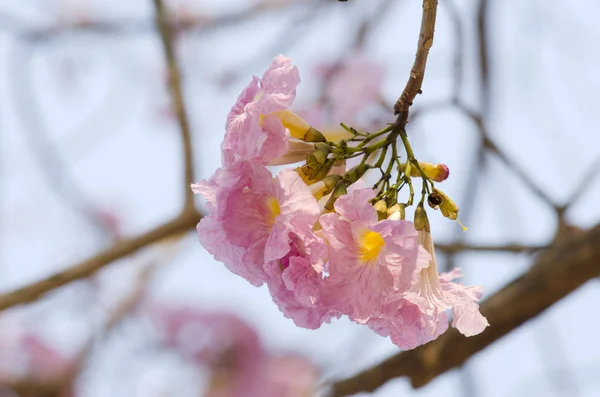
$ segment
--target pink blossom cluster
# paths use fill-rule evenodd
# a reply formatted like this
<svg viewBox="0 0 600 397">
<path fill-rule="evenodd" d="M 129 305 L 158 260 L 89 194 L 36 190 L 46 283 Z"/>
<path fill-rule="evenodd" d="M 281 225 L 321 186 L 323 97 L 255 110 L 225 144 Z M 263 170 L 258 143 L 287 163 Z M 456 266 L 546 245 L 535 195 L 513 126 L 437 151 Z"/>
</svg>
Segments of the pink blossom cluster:
<svg viewBox="0 0 600 397">
<path fill-rule="evenodd" d="M 448 328 L 447 310 L 452 310 L 454 326 L 467 336 L 479 333 L 489 324 L 479 312 L 477 302 L 481 294 L 481 287 L 466 287 L 451 280 L 461 275 L 459 269 L 438 276 L 433 246 L 429 233 L 416 230 L 413 223 L 393 218 L 380 220 L 377 212 L 370 202 L 375 196 L 373 189 L 358 189 L 340 197 L 335 204 L 334 213 L 323 210 L 323 198 L 317 201 L 314 186 L 308 186 L 295 169 L 284 169 L 274 177 L 266 166 L 289 154 L 296 146 L 289 129 L 284 126 L 281 114 L 292 105 L 300 79 L 297 69 L 288 58 L 278 55 L 261 78 L 255 77 L 243 91 L 227 117 L 225 137 L 222 146 L 222 165 L 211 178 L 192 185 L 192 190 L 206 197 L 208 214 L 197 225 L 200 242 L 217 260 L 223 262 L 228 269 L 256 286 L 266 284 L 274 301 L 285 316 L 291 318 L 297 326 L 315 329 L 334 318 L 346 315 L 355 322 L 367 325 L 381 335 L 388 336 L 401 348 L 410 349 L 436 338 Z"/>
<path fill-rule="evenodd" d="M 164 306 L 150 312 L 159 328 L 163 342 L 178 352 L 196 367 L 208 370 L 210 377 L 204 396 L 211 397 L 252 397 L 256 396 L 277 397 L 283 396 L 298 397 L 312 395 L 318 379 L 318 369 L 308 360 L 301 356 L 290 354 L 272 354 L 264 349 L 255 331 L 239 318 L 231 314 L 205 312 L 186 307 L 172 307 Z"/>
</svg>

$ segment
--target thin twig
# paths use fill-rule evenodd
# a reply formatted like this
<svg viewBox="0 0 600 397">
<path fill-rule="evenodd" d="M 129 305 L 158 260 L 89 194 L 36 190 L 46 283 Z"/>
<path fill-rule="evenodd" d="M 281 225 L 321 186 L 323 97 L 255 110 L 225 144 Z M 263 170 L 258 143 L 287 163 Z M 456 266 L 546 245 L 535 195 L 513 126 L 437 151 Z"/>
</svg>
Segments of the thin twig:
<svg viewBox="0 0 600 397">
<path fill-rule="evenodd" d="M 180 68 L 178 64 L 173 44 L 173 35 L 167 12 L 162 0 L 153 0 L 156 16 L 156 24 L 159 30 L 167 66 L 169 78 L 168 84 L 171 97 L 172 105 L 176 114 L 182 138 L 184 159 L 184 211 L 194 207 L 193 193 L 190 186 L 194 181 L 191 132 L 186 106 L 182 89 Z"/>
<path fill-rule="evenodd" d="M 0 295 L 0 312 L 10 307 L 35 301 L 46 294 L 58 288 L 77 280 L 89 277 L 107 265 L 116 260 L 127 256 L 145 247 L 164 239 L 176 236 L 193 228 L 202 216 L 193 209 L 184 213 L 172 220 L 140 236 L 121 240 L 108 249 L 98 254 L 93 257 L 71 266 L 44 279 Z"/>
<path fill-rule="evenodd" d="M 22 39 L 38 43 L 54 41 L 78 35 L 122 36 L 131 36 L 147 34 L 154 31 L 155 25 L 153 21 L 143 19 L 99 20 L 85 20 L 61 22 L 51 26 L 31 27 L 23 19 L 19 19 L 16 15 L 8 15 L 4 12 L 0 17 L 0 32 L 17 35 Z M 299 0 L 287 2 L 276 2 L 265 0 L 252 7 L 220 16 L 199 15 L 196 19 L 186 18 L 171 19 L 170 23 L 172 27 L 178 31 L 196 35 L 213 33 L 215 30 L 232 26 L 262 16 L 267 12 L 277 12 L 293 10 L 300 6 L 305 7 L 311 4 L 305 0 Z"/>
<path fill-rule="evenodd" d="M 412 350 L 400 353 L 350 378 L 336 382 L 332 387 L 331 397 L 340 397 L 362 392 L 372 392 L 393 378 L 408 377 L 415 388 L 422 387 L 440 375 L 451 369 L 459 367 L 472 356 L 542 312 L 588 281 L 600 275 L 600 225 L 575 237 L 561 241 L 544 252 L 533 266 L 524 274 L 513 281 L 482 303 L 481 312 L 488 320 L 491 325 L 481 334 L 467 338 L 454 329 L 448 331 L 436 340 Z"/>
<path fill-rule="evenodd" d="M 510 169 L 529 189 L 533 193 L 541 200 L 557 212 L 559 212 L 559 207 L 554 201 L 527 173 L 527 172 L 520 167 L 493 141 L 488 132 L 481 114 L 479 114 L 470 109 L 463 102 L 459 102 L 454 104 L 461 111 L 474 123 L 486 149 L 487 150 L 495 155 L 498 159 L 502 161 L 506 167 Z"/>
<path fill-rule="evenodd" d="M 563 205 L 559 207 L 559 211 L 561 215 L 565 213 L 570 208 L 572 208 L 592 185 L 593 180 L 598 174 L 598 169 L 600 169 L 600 158 L 599 156 L 583 173 L 580 182 L 574 190 L 572 194 L 566 201 Z"/>
<path fill-rule="evenodd" d="M 464 38 L 463 25 L 461 22 L 461 17 L 456 4 L 453 0 L 443 0 L 442 5 L 446 7 L 450 15 L 454 32 L 454 45 L 453 54 L 452 91 L 453 101 L 457 101 L 459 100 L 463 84 L 464 60 Z"/>
<path fill-rule="evenodd" d="M 488 0 L 479 0 L 477 9 L 478 47 L 480 74 L 480 87 L 481 93 L 480 97 L 481 105 L 481 112 L 486 118 L 489 113 L 489 111 L 491 104 L 491 99 L 490 92 L 491 86 L 489 65 L 488 36 L 489 33 L 487 28 L 488 8 Z"/>
<path fill-rule="evenodd" d="M 446 253 L 455 253 L 467 251 L 478 252 L 497 252 L 520 253 L 534 253 L 548 247 L 548 245 L 528 245 L 516 244 L 494 245 L 485 245 L 469 244 L 461 242 L 455 242 L 457 243 L 445 244 L 441 243 L 441 244 L 436 243 L 435 246 L 436 249 Z"/>
</svg>

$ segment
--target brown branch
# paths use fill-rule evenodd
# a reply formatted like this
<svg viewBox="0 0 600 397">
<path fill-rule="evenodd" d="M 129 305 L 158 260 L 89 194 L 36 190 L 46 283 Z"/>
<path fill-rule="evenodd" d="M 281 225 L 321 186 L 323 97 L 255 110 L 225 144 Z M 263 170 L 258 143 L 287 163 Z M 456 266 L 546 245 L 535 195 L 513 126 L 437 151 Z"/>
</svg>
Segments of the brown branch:
<svg viewBox="0 0 600 397">
<path fill-rule="evenodd" d="M 183 143 L 184 163 L 184 210 L 188 210 L 194 207 L 193 193 L 190 186 L 194 181 L 193 168 L 192 145 L 189 120 L 186 108 L 181 82 L 181 72 L 177 60 L 173 44 L 173 35 L 167 12 L 162 0 L 153 0 L 156 16 L 156 24 L 159 30 L 167 66 L 169 79 L 168 84 L 171 97 L 172 105 L 176 114 L 179 125 Z"/>
<path fill-rule="evenodd" d="M 423 386 L 447 371 L 460 366 L 472 356 L 534 317 L 588 281 L 600 275 L 600 225 L 577 236 L 560 241 L 543 253 L 529 271 L 507 285 L 481 304 L 481 311 L 487 318 L 491 326 L 481 334 L 468 338 L 464 337 L 455 328 L 450 330 L 436 340 L 413 350 L 397 354 L 379 364 L 348 379 L 337 382 L 333 385 L 331 397 L 340 397 L 364 391 L 369 392 L 375 390 L 391 379 L 399 377 L 408 377 L 415 388 Z"/>
<path fill-rule="evenodd" d="M 423 0 L 423 10 L 419 37 L 416 56 L 408 81 L 402 93 L 394 106 L 394 112 L 398 115 L 398 119 L 397 123 L 402 129 L 408 120 L 408 113 L 413 101 L 417 94 L 421 93 L 421 89 L 425 71 L 429 51 L 433 44 L 436 17 L 438 2 L 437 0 Z"/>
<path fill-rule="evenodd" d="M 478 33 L 477 37 L 478 41 L 478 49 L 480 72 L 480 89 L 481 95 L 480 99 L 482 104 L 481 109 L 482 114 L 487 116 L 489 112 L 491 100 L 490 90 L 491 86 L 490 81 L 490 74 L 489 67 L 490 63 L 489 59 L 488 40 L 489 33 L 487 28 L 488 10 L 488 0 L 479 0 L 477 10 L 477 23 Z"/>
<path fill-rule="evenodd" d="M 464 251 L 485 252 L 498 252 L 521 253 L 532 253 L 547 248 L 547 245 L 528 245 L 516 244 L 494 245 L 476 245 L 459 242 L 448 244 L 435 244 L 435 248 L 445 253 L 456 253 Z"/>
<path fill-rule="evenodd" d="M 55 289 L 77 280 L 89 277 L 110 263 L 133 253 L 144 247 L 165 239 L 185 232 L 194 227 L 202 215 L 193 209 L 185 212 L 176 218 L 140 236 L 121 240 L 110 248 L 82 262 L 34 283 L 0 295 L 0 311 L 18 305 L 32 302 Z"/>
</svg>

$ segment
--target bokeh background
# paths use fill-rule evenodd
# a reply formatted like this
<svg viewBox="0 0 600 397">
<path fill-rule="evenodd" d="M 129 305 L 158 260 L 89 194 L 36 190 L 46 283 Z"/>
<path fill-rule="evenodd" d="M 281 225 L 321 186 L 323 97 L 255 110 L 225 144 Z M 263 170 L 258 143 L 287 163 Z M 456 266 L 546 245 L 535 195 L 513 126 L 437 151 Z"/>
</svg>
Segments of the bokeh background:
<svg viewBox="0 0 600 397">
<path fill-rule="evenodd" d="M 181 136 L 167 87 L 167 71 L 151 0 L 25 0 L 0 2 L 0 294 L 63 270 L 111 246 L 118 238 L 139 235 L 176 216 L 184 199 Z M 531 266 L 533 251 L 552 242 L 560 224 L 586 230 L 600 221 L 600 131 L 600 51 L 599 2 L 588 0 L 571 3 L 555 0 L 439 0 L 438 21 L 422 92 L 415 100 L 408 132 L 418 159 L 447 164 L 452 174 L 440 187 L 458 203 L 468 232 L 436 213 L 429 215 L 442 266 L 460 266 L 466 274 L 465 283 L 483 285 L 485 299 Z M 22 335 L 35 335 L 42 371 L 56 367 L 53 356 L 80 358 L 75 384 L 76 396 L 197 396 L 205 380 L 193 366 L 156 345 L 156 333 L 149 315 L 153 307 L 186 305 L 203 310 L 232 312 L 256 329 L 267 351 L 301 354 L 318 366 L 324 380 L 347 377 L 399 351 L 395 345 L 365 328 L 342 318 L 313 331 L 298 328 L 278 311 L 265 288 L 256 288 L 226 270 L 201 247 L 192 229 L 185 235 L 156 243 L 105 267 L 93 277 L 60 288 L 32 304 L 0 312 L 0 370 L 28 379 L 31 349 L 18 344 Z M 421 14 L 420 0 L 352 0 L 344 4 L 331 0 L 166 0 L 176 32 L 174 39 L 192 131 L 195 178 L 208 178 L 220 164 L 219 150 L 226 114 L 253 74 L 260 75 L 279 52 L 293 58 L 302 78 L 294 108 L 324 129 L 343 122 L 369 130 L 393 120 L 391 107 L 404 86 L 413 61 Z M 600 287 L 597 278 L 471 359 L 463 368 L 446 373 L 417 391 L 404 379 L 393 380 L 372 394 L 378 396 L 600 396 L 600 346 L 598 342 Z M 355 118 L 335 120 L 342 98 L 335 85 L 348 88 L 345 94 L 361 104 Z M 509 252 L 507 244 L 522 246 L 520 252 Z M 118 324 L 106 328 L 117 312 Z M 135 304 L 122 306 L 133 293 Z M 453 252 L 456 242 L 466 249 Z"/>
</svg>

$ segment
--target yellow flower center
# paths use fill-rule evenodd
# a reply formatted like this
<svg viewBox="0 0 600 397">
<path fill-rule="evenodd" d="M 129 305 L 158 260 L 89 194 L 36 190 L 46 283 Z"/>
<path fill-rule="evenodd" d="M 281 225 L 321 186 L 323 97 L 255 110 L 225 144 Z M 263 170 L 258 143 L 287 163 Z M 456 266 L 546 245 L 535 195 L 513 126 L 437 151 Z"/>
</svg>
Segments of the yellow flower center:
<svg viewBox="0 0 600 397">
<path fill-rule="evenodd" d="M 280 213 L 280 207 L 276 198 L 274 197 L 270 197 L 268 198 L 267 199 L 267 207 L 270 212 L 268 220 L 269 224 L 273 224 L 275 220 L 275 219 Z"/>
<path fill-rule="evenodd" d="M 358 257 L 361 261 L 365 262 L 369 262 L 377 258 L 381 250 L 384 246 L 385 242 L 382 236 L 378 233 L 373 231 L 367 230 L 361 234 L 359 240 L 359 244 Z"/>
</svg>

